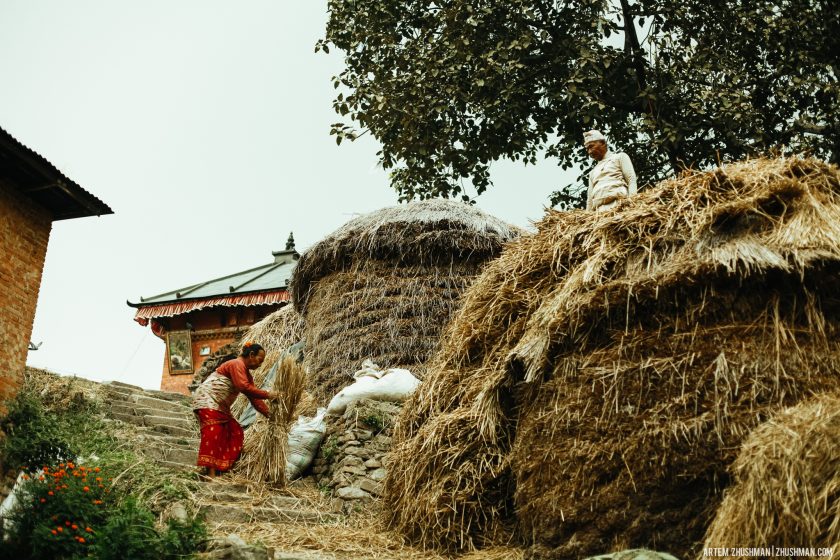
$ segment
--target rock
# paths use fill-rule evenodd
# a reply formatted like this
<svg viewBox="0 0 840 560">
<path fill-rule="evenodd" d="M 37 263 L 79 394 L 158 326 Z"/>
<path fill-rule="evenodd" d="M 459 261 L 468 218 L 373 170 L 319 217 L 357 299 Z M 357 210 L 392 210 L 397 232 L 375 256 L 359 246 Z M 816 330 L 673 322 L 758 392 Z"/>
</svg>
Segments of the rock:
<svg viewBox="0 0 840 560">
<path fill-rule="evenodd" d="M 677 558 L 667 553 L 654 551 L 646 549 L 629 549 L 623 551 L 607 554 L 590 557 L 585 560 L 677 560 Z"/>
<path fill-rule="evenodd" d="M 185 506 L 181 502 L 177 502 L 172 505 L 165 517 L 167 519 L 174 519 L 180 522 L 184 523 L 189 520 L 189 515 Z"/>
<path fill-rule="evenodd" d="M 356 438 L 361 441 L 366 441 L 370 440 L 373 436 L 373 432 L 368 430 L 358 430 L 356 433 Z"/>
<path fill-rule="evenodd" d="M 370 498 L 370 494 L 361 488 L 346 487 L 337 490 L 336 495 L 343 500 L 360 499 Z"/>
<path fill-rule="evenodd" d="M 382 466 L 381 462 L 375 458 L 368 460 L 364 462 L 364 466 L 371 469 L 377 469 Z"/>
<path fill-rule="evenodd" d="M 373 480 L 378 482 L 384 480 L 386 477 L 387 473 L 386 469 L 382 468 L 378 468 L 372 472 L 367 475 Z"/>
<path fill-rule="evenodd" d="M 359 483 L 359 489 L 363 490 L 375 496 L 381 496 L 383 492 L 382 484 L 377 483 L 367 479 L 362 479 Z"/>
<path fill-rule="evenodd" d="M 358 466 L 345 465 L 340 468 L 340 472 L 355 475 L 365 475 L 366 471 L 364 467 Z"/>
<path fill-rule="evenodd" d="M 237 535 L 232 534 L 221 541 L 216 541 L 215 547 L 205 556 L 209 560 L 269 560 L 273 557 L 273 553 L 269 557 L 269 553 L 265 548 L 257 546 L 250 546 L 246 543 Z"/>
</svg>

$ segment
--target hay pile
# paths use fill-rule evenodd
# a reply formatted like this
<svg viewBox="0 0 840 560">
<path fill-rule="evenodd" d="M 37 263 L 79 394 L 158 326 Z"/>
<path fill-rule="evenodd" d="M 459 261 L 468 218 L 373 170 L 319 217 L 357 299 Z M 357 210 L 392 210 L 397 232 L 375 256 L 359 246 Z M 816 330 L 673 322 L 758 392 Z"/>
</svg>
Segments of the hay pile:
<svg viewBox="0 0 840 560">
<path fill-rule="evenodd" d="M 263 347 L 267 355 L 262 365 L 252 372 L 256 387 L 261 387 L 268 373 L 284 352 L 291 346 L 301 340 L 303 332 L 303 321 L 301 316 L 295 312 L 292 306 L 286 305 L 250 327 L 242 337 L 237 349 L 236 355 L 241 354 L 241 346 L 246 342 L 257 342 Z M 250 403 L 244 395 L 239 395 L 230 408 L 235 418 L 239 418 Z"/>
<path fill-rule="evenodd" d="M 281 398 L 269 405 L 269 417 L 261 417 L 247 430 L 243 445 L 243 459 L 237 463 L 237 470 L 250 480 L 263 482 L 281 487 L 286 486 L 286 450 L 289 430 L 295 418 L 301 399 L 306 376 L 302 366 L 298 364 L 292 356 L 286 355 L 280 362 L 273 386 L 272 391 L 280 393 Z"/>
<path fill-rule="evenodd" d="M 834 548 L 833 559 L 840 558 L 840 476 L 840 393 L 828 393 L 786 410 L 760 426 L 748 437 L 731 469 L 734 475 L 734 483 L 726 493 L 717 515 L 708 531 L 704 546 L 723 548 L 771 546 L 778 548 Z"/>
<path fill-rule="evenodd" d="M 649 547 L 687 557 L 695 553 L 729 479 L 728 470 L 745 435 L 771 414 L 810 395 L 840 387 L 840 302 L 833 294 L 840 293 L 840 176 L 837 168 L 809 159 L 760 159 L 669 180 L 604 213 L 549 211 L 534 235 L 515 240 L 472 286 L 442 339 L 442 347 L 429 366 L 427 378 L 406 405 L 395 434 L 395 451 L 384 491 L 389 524 L 422 545 L 464 550 L 512 537 L 532 546 L 535 556 L 580 557 L 633 547 Z"/>
<path fill-rule="evenodd" d="M 518 235 L 519 230 L 464 203 L 446 200 L 430 200 L 387 208 L 354 219 L 307 251 L 298 262 L 290 288 L 295 307 L 305 318 L 306 366 L 312 376 L 308 387 L 323 405 L 342 388 L 353 381 L 352 375 L 368 357 L 382 367 L 406 367 L 421 379 L 424 373 L 421 366 L 436 349 L 440 331 L 458 304 L 458 298 L 479 271 L 483 263 L 499 254 L 504 243 Z"/>
</svg>

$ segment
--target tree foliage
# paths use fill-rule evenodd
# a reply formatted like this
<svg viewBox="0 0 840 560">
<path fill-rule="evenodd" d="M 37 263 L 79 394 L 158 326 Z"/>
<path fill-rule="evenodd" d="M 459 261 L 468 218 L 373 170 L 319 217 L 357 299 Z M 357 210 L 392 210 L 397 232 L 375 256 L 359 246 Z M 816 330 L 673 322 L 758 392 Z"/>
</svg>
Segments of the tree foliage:
<svg viewBox="0 0 840 560">
<path fill-rule="evenodd" d="M 807 152 L 836 162 L 840 156 L 838 33 L 840 19 L 834 0 L 446 0 L 329 0 L 327 30 L 315 50 L 336 47 L 344 52 L 345 68 L 333 81 L 338 91 L 333 108 L 347 120 L 332 126 L 337 142 L 369 132 L 383 145 L 378 155 L 401 199 L 462 196 L 468 198 L 466 185 L 480 194 L 491 185 L 490 165 L 505 157 L 531 164 L 544 157 L 555 159 L 564 169 L 585 165 L 586 157 L 581 145 L 582 132 L 596 126 L 632 158 L 642 182 L 654 181 L 685 167 L 701 167 L 775 149 Z"/>
</svg>

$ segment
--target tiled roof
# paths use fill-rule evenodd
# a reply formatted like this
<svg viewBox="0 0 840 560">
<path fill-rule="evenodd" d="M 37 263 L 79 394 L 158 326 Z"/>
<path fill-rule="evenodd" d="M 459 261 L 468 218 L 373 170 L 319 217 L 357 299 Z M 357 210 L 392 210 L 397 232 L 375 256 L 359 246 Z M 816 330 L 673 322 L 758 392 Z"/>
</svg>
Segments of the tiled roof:
<svg viewBox="0 0 840 560">
<path fill-rule="evenodd" d="M 70 179 L 66 176 L 41 155 L 21 143 L 5 130 L 0 127 L 0 177 L 52 213 L 54 220 L 58 220 L 108 214 L 114 213 L 105 203 Z"/>
</svg>

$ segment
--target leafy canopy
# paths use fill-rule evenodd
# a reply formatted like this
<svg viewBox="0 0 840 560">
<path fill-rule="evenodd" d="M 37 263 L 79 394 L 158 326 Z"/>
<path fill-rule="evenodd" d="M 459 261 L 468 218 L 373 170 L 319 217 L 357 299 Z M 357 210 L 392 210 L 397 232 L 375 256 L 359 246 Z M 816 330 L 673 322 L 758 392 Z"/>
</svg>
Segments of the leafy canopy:
<svg viewBox="0 0 840 560">
<path fill-rule="evenodd" d="M 464 187 L 471 185 L 479 195 L 491 185 L 490 163 L 504 157 L 533 164 L 543 157 L 555 159 L 565 170 L 587 163 L 581 141 L 585 129 L 602 128 L 612 143 L 630 155 L 642 182 L 658 180 L 685 167 L 701 167 L 775 149 L 803 151 L 837 162 L 840 155 L 838 34 L 840 18 L 833 0 L 356 0 L 329 0 L 326 35 L 315 47 L 326 52 L 333 45 L 344 52 L 345 68 L 333 81 L 338 91 L 333 106 L 348 121 L 332 125 L 337 143 L 370 132 L 383 146 L 378 156 L 401 200 L 462 196 L 469 199 Z M 553 201 L 571 202 L 576 188 L 567 184 Z"/>
</svg>

